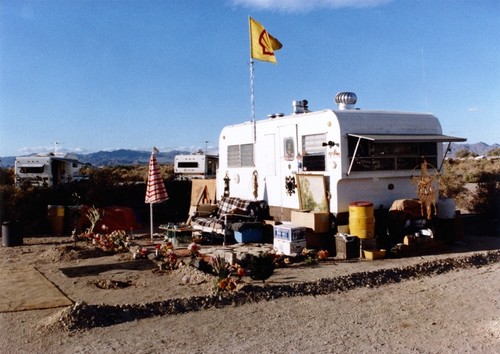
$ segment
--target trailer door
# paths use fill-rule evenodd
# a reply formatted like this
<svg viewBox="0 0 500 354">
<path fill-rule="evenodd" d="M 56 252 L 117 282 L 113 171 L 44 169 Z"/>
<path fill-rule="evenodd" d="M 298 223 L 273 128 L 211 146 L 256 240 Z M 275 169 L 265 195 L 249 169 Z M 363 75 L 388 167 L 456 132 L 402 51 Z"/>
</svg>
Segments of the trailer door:
<svg viewBox="0 0 500 354">
<path fill-rule="evenodd" d="M 298 172 L 298 162 L 297 158 L 298 152 L 298 144 L 297 125 L 295 124 L 288 125 L 279 127 L 278 156 L 277 155 L 278 167 L 278 180 L 279 202 L 282 207 L 293 208 L 299 208 L 297 192 L 295 187 L 296 181 L 296 175 Z"/>
</svg>

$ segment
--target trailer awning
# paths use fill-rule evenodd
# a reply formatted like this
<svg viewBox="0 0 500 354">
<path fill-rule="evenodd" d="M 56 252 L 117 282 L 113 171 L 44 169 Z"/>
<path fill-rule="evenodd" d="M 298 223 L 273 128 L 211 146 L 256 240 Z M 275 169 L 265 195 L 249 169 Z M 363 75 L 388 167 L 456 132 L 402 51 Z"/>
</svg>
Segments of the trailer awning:
<svg viewBox="0 0 500 354">
<path fill-rule="evenodd" d="M 357 141 L 352 160 L 348 169 L 347 174 L 349 176 L 356 158 L 356 154 L 361 141 L 363 139 L 371 141 L 375 143 L 428 143 L 432 142 L 439 143 L 449 143 L 446 149 L 442 160 L 438 169 L 438 172 L 440 172 L 452 142 L 463 142 L 468 139 L 463 138 L 438 134 L 346 134 L 350 137 L 357 138 Z"/>
<path fill-rule="evenodd" d="M 348 136 L 355 137 L 359 139 L 364 139 L 369 140 L 374 142 L 385 143 L 408 142 L 463 142 L 467 140 L 466 138 L 462 138 L 458 137 L 436 134 L 415 134 L 417 135 L 409 134 L 348 134 Z"/>
</svg>

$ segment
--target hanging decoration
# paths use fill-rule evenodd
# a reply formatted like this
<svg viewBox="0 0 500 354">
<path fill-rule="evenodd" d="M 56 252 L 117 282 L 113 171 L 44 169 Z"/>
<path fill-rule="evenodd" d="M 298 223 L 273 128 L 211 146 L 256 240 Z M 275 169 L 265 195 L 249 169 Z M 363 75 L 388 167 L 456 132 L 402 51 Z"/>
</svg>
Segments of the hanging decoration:
<svg viewBox="0 0 500 354">
<path fill-rule="evenodd" d="M 254 170 L 252 175 L 253 185 L 253 195 L 255 199 L 257 199 L 258 193 L 258 174 L 257 170 Z"/>
<path fill-rule="evenodd" d="M 293 176 L 286 176 L 285 179 L 285 189 L 288 196 L 290 196 L 293 194 L 295 194 L 296 184 L 295 177 Z"/>
</svg>

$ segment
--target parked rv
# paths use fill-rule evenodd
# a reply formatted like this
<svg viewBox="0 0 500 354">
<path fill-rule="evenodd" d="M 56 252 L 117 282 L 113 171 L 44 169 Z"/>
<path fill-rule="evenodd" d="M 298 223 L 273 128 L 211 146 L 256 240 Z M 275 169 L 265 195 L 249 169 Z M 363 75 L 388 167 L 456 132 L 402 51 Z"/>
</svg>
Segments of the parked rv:
<svg viewBox="0 0 500 354">
<path fill-rule="evenodd" d="M 72 154 L 58 154 L 50 153 L 31 156 L 16 157 L 15 164 L 15 183 L 17 187 L 27 182 L 33 186 L 54 186 L 63 183 L 68 183 L 88 178 L 81 174 L 80 170 L 85 164 L 79 162 L 76 156 Z"/>
<path fill-rule="evenodd" d="M 184 178 L 191 179 L 196 178 L 207 179 L 211 179 L 215 178 L 218 166 L 218 158 L 217 156 L 200 153 L 202 154 L 184 154 L 175 156 L 174 163 L 174 172 L 178 178 Z"/>
<path fill-rule="evenodd" d="M 369 200 L 374 206 L 388 209 L 396 199 L 417 198 L 417 189 L 411 177 L 420 174 L 421 165 L 425 160 L 431 167 L 428 172 L 435 175 L 440 170 L 448 148 L 443 151 L 443 143 L 464 142 L 464 138 L 443 135 L 439 120 L 433 114 L 366 110 L 355 108 L 357 98 L 354 93 L 344 92 L 336 95 L 337 108 L 310 112 L 307 100 L 293 102 L 293 113 L 289 115 L 277 114 L 269 115 L 267 119 L 226 126 L 221 132 L 219 142 L 219 172 L 217 176 L 217 186 L 218 198 L 223 194 L 248 199 L 263 199 L 269 203 L 271 215 L 278 221 L 289 221 L 292 210 L 327 211 L 335 215 L 348 213 L 350 202 Z"/>
</svg>

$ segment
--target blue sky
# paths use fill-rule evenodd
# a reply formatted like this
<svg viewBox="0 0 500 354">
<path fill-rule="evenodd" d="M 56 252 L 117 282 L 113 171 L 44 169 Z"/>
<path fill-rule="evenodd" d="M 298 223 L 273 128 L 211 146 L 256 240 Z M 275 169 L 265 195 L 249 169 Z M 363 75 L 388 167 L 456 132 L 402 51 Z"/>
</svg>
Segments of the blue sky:
<svg viewBox="0 0 500 354">
<path fill-rule="evenodd" d="M 465 137 L 471 142 L 500 143 L 500 2 L 496 0 L 281 0 L 242 0 L 86 1 L 1 0 L 0 5 L 0 156 L 11 156 L 53 150 L 56 142 L 58 149 L 84 153 L 123 148 L 149 150 L 155 145 L 163 151 L 179 148 L 193 150 L 204 147 L 207 140 L 209 150 L 216 151 L 220 132 L 223 126 L 251 120 L 249 58 L 248 15 L 260 22 L 284 47 L 276 53 L 278 65 L 255 61 L 255 106 L 257 119 L 265 118 L 269 113 L 291 113 L 293 100 L 307 99 L 311 110 L 336 108 L 333 99 L 338 91 L 354 91 L 358 97 L 357 108 L 370 109 L 433 112 L 440 120 L 445 134 Z"/>
</svg>

